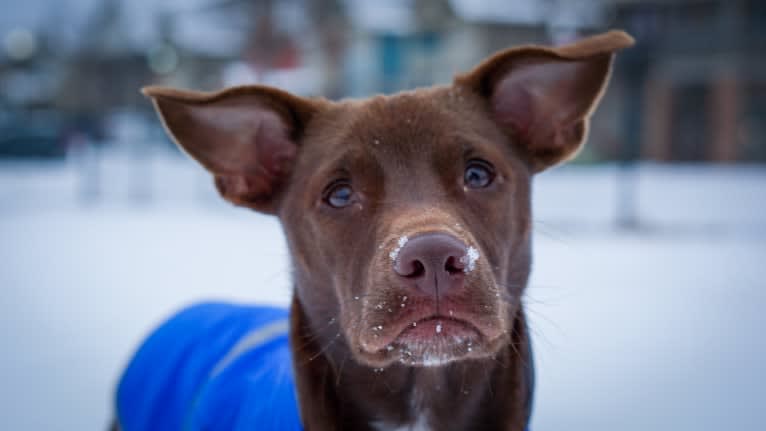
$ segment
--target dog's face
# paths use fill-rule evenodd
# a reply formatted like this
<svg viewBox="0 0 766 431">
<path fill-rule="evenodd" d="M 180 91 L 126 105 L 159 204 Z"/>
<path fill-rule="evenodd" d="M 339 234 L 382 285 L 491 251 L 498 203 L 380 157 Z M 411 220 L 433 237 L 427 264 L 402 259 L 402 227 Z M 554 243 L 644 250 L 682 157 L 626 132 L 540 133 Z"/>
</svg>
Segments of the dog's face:
<svg viewBox="0 0 766 431">
<path fill-rule="evenodd" d="M 522 47 L 498 53 L 450 85 L 357 101 L 306 100 L 268 87 L 239 87 L 212 95 L 157 88 L 147 89 L 175 140 L 215 175 L 219 191 L 227 200 L 281 217 L 295 267 L 296 295 L 314 335 L 328 345 L 346 345 L 359 363 L 381 368 L 395 362 L 416 366 L 435 366 L 462 359 L 491 356 L 509 343 L 513 320 L 518 311 L 530 268 L 530 179 L 533 174 L 574 155 L 586 136 L 588 118 L 606 84 L 614 51 L 632 43 L 624 33 L 612 32 L 561 48 Z"/>
<path fill-rule="evenodd" d="M 395 360 L 415 365 L 436 365 L 461 358 L 490 354 L 507 341 L 512 309 L 516 308 L 528 270 L 529 188 L 530 169 L 517 154 L 500 128 L 492 122 L 481 97 L 461 87 L 442 87 L 361 101 L 332 104 L 316 115 L 303 140 L 279 213 L 289 240 L 296 270 L 298 293 L 319 326 L 337 316 L 345 338 L 357 358 L 373 366 L 384 366 Z"/>
</svg>

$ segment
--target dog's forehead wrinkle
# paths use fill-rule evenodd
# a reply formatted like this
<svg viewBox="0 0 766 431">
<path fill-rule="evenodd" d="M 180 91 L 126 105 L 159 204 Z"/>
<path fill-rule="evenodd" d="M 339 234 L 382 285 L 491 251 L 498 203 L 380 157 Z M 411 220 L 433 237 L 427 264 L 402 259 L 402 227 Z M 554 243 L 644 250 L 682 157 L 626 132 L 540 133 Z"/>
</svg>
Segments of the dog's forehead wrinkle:
<svg viewBox="0 0 766 431">
<path fill-rule="evenodd" d="M 343 168 L 360 177 L 368 178 L 381 185 L 387 191 L 386 200 L 398 200 L 405 195 L 424 194 L 424 189 L 439 185 L 435 179 L 437 172 L 432 172 L 434 153 L 443 152 L 445 142 L 460 145 L 456 139 L 448 136 L 442 125 L 453 122 L 441 110 L 424 108 L 406 98 L 375 98 L 368 102 L 358 102 L 346 107 L 337 108 L 338 112 L 326 115 L 331 119 L 341 116 L 345 119 L 338 128 L 330 120 L 318 121 L 313 132 L 308 135 L 305 142 L 307 150 L 302 156 L 304 170 L 317 171 L 322 175 Z M 371 172 L 380 172 L 374 177 L 370 176 Z"/>
</svg>

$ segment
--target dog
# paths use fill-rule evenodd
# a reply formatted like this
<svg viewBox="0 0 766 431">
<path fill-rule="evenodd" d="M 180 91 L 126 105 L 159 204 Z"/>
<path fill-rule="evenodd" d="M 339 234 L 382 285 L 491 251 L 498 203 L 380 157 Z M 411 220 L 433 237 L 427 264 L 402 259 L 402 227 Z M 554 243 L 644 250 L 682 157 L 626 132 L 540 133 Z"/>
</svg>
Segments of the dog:
<svg viewBox="0 0 766 431">
<path fill-rule="evenodd" d="M 295 290 L 288 314 L 256 307 L 209 304 L 186 310 L 163 325 L 140 350 L 122 380 L 118 397 L 118 427 L 125 429 L 216 429 L 395 430 L 526 430 L 531 416 L 534 380 L 529 333 L 522 300 L 532 264 L 530 192 L 532 176 L 575 155 L 586 139 L 590 117 L 606 88 L 615 53 L 634 42 L 625 32 L 611 31 L 560 47 L 522 46 L 498 52 L 449 84 L 356 100 L 308 99 L 266 86 L 240 86 L 211 94 L 158 87 L 145 88 L 170 136 L 189 155 L 210 172 L 222 197 L 234 204 L 279 217 L 288 242 Z M 210 394 L 210 382 L 238 363 L 245 378 L 235 372 L 214 387 L 224 395 Z M 159 411 L 180 410 L 176 422 L 152 423 Z M 130 415 L 144 415 L 144 426 L 131 426 Z M 286 421 L 281 425 L 263 425 L 269 416 Z M 280 378 L 264 380 L 278 364 Z M 190 366 L 197 354 L 212 356 Z M 254 350 L 262 351 L 261 359 L 246 358 Z M 280 402 L 269 393 L 285 393 Z M 194 378 L 183 377 L 192 368 Z"/>
</svg>

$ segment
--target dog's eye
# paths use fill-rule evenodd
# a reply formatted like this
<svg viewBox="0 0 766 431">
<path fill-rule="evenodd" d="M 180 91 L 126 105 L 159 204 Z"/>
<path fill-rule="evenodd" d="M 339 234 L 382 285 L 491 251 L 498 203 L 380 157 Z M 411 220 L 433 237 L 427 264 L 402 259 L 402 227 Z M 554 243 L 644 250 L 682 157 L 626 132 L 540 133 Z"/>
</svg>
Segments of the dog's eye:
<svg viewBox="0 0 766 431">
<path fill-rule="evenodd" d="M 470 160 L 468 163 L 464 173 L 464 182 L 467 187 L 472 188 L 484 188 L 490 185 L 494 178 L 494 172 L 491 164 L 482 160 Z"/>
<path fill-rule="evenodd" d="M 351 204 L 353 196 L 353 191 L 350 185 L 345 182 L 337 182 L 330 185 L 326 190 L 324 196 L 325 202 L 332 207 L 337 208 L 342 208 Z"/>
</svg>

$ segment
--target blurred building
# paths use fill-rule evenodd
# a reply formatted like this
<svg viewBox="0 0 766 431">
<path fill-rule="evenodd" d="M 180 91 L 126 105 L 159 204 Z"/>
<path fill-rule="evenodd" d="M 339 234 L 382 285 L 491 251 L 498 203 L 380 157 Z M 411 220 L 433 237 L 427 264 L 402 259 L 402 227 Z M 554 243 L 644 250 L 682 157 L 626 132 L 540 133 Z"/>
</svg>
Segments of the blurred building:
<svg viewBox="0 0 766 431">
<path fill-rule="evenodd" d="M 637 46 L 622 55 L 619 79 L 628 87 L 634 87 L 636 91 L 630 91 L 629 112 L 637 120 L 625 122 L 630 133 L 641 133 L 640 148 L 631 149 L 643 158 L 660 161 L 766 161 L 766 27 L 766 2 L 759 0 L 686 0 L 663 1 L 607 0 L 613 10 L 615 23 L 631 32 L 638 41 Z"/>
<path fill-rule="evenodd" d="M 19 124 L 18 117 L 56 117 L 58 121 L 38 120 L 36 124 L 66 124 L 47 131 L 52 135 L 68 135 L 72 129 L 109 141 L 110 117 L 145 119 L 146 127 L 158 127 L 139 88 L 150 83 L 208 90 L 230 85 L 258 83 L 277 86 L 305 96 L 356 97 L 446 82 L 494 51 L 519 43 L 562 43 L 609 28 L 625 28 L 637 38 L 637 46 L 620 55 L 611 89 L 594 118 L 589 145 L 578 160 L 583 161 L 650 159 L 660 161 L 766 161 L 766 85 L 765 81 L 766 2 L 755 0 L 386 0 L 190 0 L 185 2 L 138 0 L 63 0 L 52 8 L 45 0 L 29 0 L 9 13 L 42 18 L 25 21 L 0 17 L 0 89 L 0 154 L 9 124 Z"/>
</svg>

